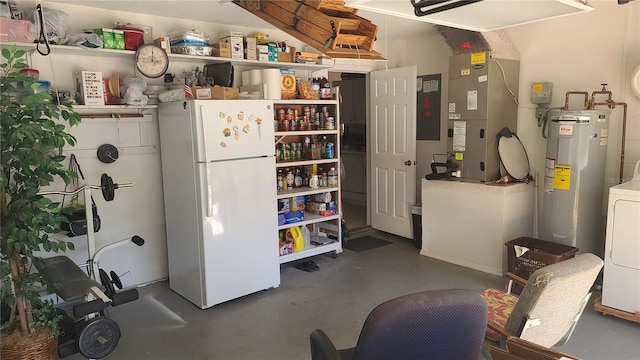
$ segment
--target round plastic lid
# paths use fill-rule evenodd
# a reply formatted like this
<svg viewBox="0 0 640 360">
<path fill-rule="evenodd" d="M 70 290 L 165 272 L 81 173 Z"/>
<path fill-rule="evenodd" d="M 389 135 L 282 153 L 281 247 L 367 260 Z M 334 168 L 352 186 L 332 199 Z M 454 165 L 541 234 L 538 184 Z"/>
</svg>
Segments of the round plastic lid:
<svg viewBox="0 0 640 360">
<path fill-rule="evenodd" d="M 498 153 L 503 166 L 508 175 L 517 180 L 525 180 L 529 174 L 530 168 L 527 154 L 520 140 L 515 136 L 500 136 L 498 143 Z"/>
<path fill-rule="evenodd" d="M 34 79 L 34 80 L 38 80 L 39 76 L 39 72 L 37 69 L 31 68 L 24 68 L 20 70 L 20 74 L 28 76 Z"/>
</svg>

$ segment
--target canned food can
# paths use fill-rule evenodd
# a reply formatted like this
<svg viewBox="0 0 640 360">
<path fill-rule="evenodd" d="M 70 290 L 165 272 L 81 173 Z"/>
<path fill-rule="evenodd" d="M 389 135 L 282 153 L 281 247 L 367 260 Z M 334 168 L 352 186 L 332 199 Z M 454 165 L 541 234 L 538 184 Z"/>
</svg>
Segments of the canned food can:
<svg viewBox="0 0 640 360">
<path fill-rule="evenodd" d="M 278 212 L 281 213 L 290 212 L 290 199 L 288 198 L 278 199 Z"/>
<path fill-rule="evenodd" d="M 323 203 L 327 203 L 331 202 L 332 197 L 330 192 L 324 192 L 326 193 L 314 194 L 313 196 L 313 200 L 314 202 Z"/>
<path fill-rule="evenodd" d="M 326 117 L 325 120 L 325 129 L 330 130 L 334 130 L 335 128 L 335 121 L 334 117 Z"/>
</svg>

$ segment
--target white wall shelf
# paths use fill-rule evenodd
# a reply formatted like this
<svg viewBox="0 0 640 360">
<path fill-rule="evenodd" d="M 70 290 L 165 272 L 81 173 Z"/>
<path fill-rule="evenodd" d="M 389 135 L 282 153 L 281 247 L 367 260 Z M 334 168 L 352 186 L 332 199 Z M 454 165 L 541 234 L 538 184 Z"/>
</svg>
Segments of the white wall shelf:
<svg viewBox="0 0 640 360">
<path fill-rule="evenodd" d="M 329 159 L 310 160 L 290 161 L 286 161 L 276 163 L 276 168 L 303 166 L 317 164 L 321 164 L 338 163 L 339 160 L 336 158 L 333 158 Z"/>
<path fill-rule="evenodd" d="M 299 252 L 295 252 L 290 254 L 284 255 L 279 258 L 281 264 L 321 254 L 333 251 L 340 252 L 342 251 L 341 243 L 338 241 L 327 244 L 318 246 L 312 245 L 308 248 Z"/>
<path fill-rule="evenodd" d="M 277 197 L 278 199 L 283 198 L 289 198 L 293 196 L 303 196 L 329 192 L 338 191 L 338 187 L 320 187 L 316 188 L 303 187 L 299 188 L 294 188 L 290 190 L 285 190 L 278 192 Z"/>
<path fill-rule="evenodd" d="M 307 70 L 313 71 L 315 70 L 330 69 L 334 65 L 309 64 L 281 62 L 271 62 L 252 60 L 236 59 L 215 57 L 179 54 L 170 53 L 169 56 L 170 61 L 185 62 L 219 63 L 224 62 L 230 62 L 235 66 L 259 67 L 264 68 L 281 68 Z M 133 59 L 136 51 L 128 50 L 118 50 L 98 48 L 96 49 L 87 49 L 74 46 L 60 45 L 50 45 L 52 54 L 63 54 L 85 56 L 97 56 L 107 58 L 112 57 L 129 58 Z M 36 51 L 36 43 L 14 43 L 18 48 L 30 51 Z M 44 44 L 40 44 L 41 49 L 45 48 Z M 7 43 L 2 46 L 12 46 Z"/>
</svg>

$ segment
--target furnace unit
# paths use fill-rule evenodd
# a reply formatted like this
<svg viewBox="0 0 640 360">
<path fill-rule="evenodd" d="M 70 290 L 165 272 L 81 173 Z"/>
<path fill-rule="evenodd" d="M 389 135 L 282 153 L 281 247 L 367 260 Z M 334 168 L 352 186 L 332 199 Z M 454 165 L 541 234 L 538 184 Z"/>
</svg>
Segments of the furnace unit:
<svg viewBox="0 0 640 360">
<path fill-rule="evenodd" d="M 519 60 L 493 59 L 490 52 L 480 52 L 451 56 L 449 60 L 448 123 L 448 151 L 451 160 L 457 164 L 463 180 L 486 182 L 498 180 L 500 176 L 500 167 L 497 146 L 497 134 L 507 126 L 514 134 L 517 129 L 517 101 L 519 82 Z"/>
</svg>

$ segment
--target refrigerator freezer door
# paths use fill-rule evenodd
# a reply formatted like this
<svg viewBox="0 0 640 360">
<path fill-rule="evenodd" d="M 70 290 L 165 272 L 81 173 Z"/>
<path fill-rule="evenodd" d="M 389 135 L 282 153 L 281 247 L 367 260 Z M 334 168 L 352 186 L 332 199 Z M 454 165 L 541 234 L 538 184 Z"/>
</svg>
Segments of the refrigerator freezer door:
<svg viewBox="0 0 640 360">
<path fill-rule="evenodd" d="M 250 100 L 246 101 L 228 100 L 208 100 L 204 101 L 194 101 L 196 124 L 196 134 L 199 146 L 196 150 L 196 162 L 208 162 L 220 160 L 236 159 L 260 156 L 274 156 L 274 148 L 273 103 L 269 100 Z"/>
<path fill-rule="evenodd" d="M 274 156 L 230 161 L 224 161 L 197 165 L 203 197 L 201 212 L 202 214 L 203 251 L 202 255 L 204 296 L 202 308 L 208 307 L 271 287 L 278 287 L 280 282 L 277 232 L 277 219 L 274 215 L 274 205 L 276 201 L 276 181 L 273 172 L 275 165 Z"/>
</svg>

